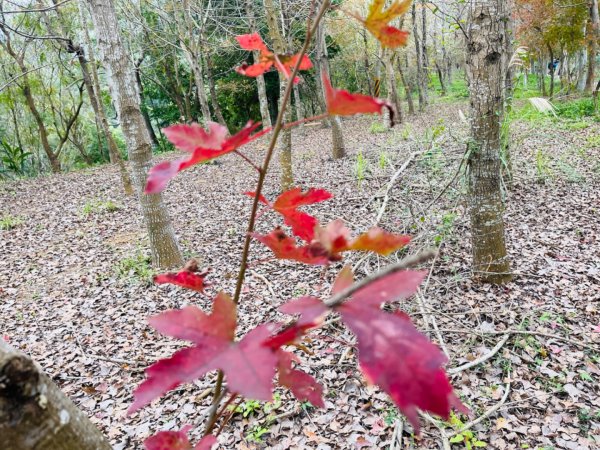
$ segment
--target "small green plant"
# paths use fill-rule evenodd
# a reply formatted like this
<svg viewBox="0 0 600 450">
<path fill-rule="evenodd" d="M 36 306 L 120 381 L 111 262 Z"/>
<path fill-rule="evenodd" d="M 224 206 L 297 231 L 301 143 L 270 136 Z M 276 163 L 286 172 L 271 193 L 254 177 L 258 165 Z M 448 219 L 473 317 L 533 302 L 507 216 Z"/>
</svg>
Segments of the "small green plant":
<svg viewBox="0 0 600 450">
<path fill-rule="evenodd" d="M 382 171 L 383 170 L 386 168 L 389 158 L 389 157 L 386 151 L 382 151 L 379 156 L 379 167 Z"/>
<path fill-rule="evenodd" d="M 411 128 L 409 124 L 408 124 L 404 126 L 400 133 L 400 135 L 401 139 L 405 141 L 409 140 L 410 136 L 412 132 Z"/>
<path fill-rule="evenodd" d="M 380 121 L 373 121 L 370 126 L 369 131 L 371 134 L 375 134 L 386 133 L 388 130 L 384 124 Z"/>
<path fill-rule="evenodd" d="M 3 231 L 8 231 L 13 229 L 24 222 L 23 221 L 20 217 L 9 215 L 11 214 L 8 214 L 3 216 L 0 219 L 0 230 Z"/>
<path fill-rule="evenodd" d="M 566 177 L 568 182 L 573 183 L 578 183 L 584 181 L 584 178 L 578 170 L 563 158 L 560 158 L 556 163 L 559 169 Z"/>
<path fill-rule="evenodd" d="M 261 402 L 254 400 L 247 400 L 235 408 L 235 412 L 241 414 L 245 418 L 255 414 L 256 412 L 261 410 Z"/>
<path fill-rule="evenodd" d="M 444 239 L 448 237 L 451 233 L 454 227 L 455 222 L 457 217 L 457 213 L 451 212 L 443 215 L 441 224 L 438 227 L 438 234 L 435 236 L 434 241 L 437 246 L 441 245 Z"/>
<path fill-rule="evenodd" d="M 450 443 L 455 444 L 461 443 L 465 445 L 466 450 L 471 450 L 475 448 L 482 448 L 487 446 L 487 443 L 478 439 L 473 431 L 469 430 L 465 430 L 457 434 L 448 440 Z M 456 430 L 461 430 L 465 424 L 461 421 L 459 417 L 453 413 L 451 413 L 450 418 L 450 425 Z"/>
<path fill-rule="evenodd" d="M 82 215 L 87 216 L 91 214 L 110 213 L 117 211 L 122 208 L 114 202 L 109 199 L 107 200 L 90 200 L 85 203 L 82 210 Z"/>
<path fill-rule="evenodd" d="M 355 174 L 358 182 L 358 186 L 360 187 L 365 178 L 368 171 L 369 171 L 368 162 L 361 150 L 357 155 L 355 166 Z"/>
<path fill-rule="evenodd" d="M 261 443 L 262 441 L 262 436 L 265 434 L 269 433 L 269 429 L 264 427 L 260 425 L 255 425 L 252 429 L 246 436 L 249 442 Z"/>
<path fill-rule="evenodd" d="M 394 424 L 399 417 L 398 411 L 396 408 L 390 407 L 386 409 L 386 411 L 383 419 L 386 426 L 390 426 L 394 425 Z"/>
<path fill-rule="evenodd" d="M 544 153 L 542 149 L 537 149 L 535 156 L 535 160 L 536 174 L 537 182 L 543 184 L 552 176 L 552 172 L 550 168 L 550 158 Z"/>
<path fill-rule="evenodd" d="M 154 274 L 151 264 L 151 258 L 140 251 L 138 251 L 134 256 L 125 258 L 119 261 L 116 266 L 115 271 L 118 277 L 124 279 L 136 279 L 143 282 L 151 282 Z"/>
</svg>

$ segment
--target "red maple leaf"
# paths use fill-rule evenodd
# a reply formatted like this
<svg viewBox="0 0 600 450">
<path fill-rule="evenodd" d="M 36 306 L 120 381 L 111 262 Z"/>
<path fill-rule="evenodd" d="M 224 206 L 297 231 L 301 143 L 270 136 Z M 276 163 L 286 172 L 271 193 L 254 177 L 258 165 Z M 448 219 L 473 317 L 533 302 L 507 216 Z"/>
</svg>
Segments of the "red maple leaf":
<svg viewBox="0 0 600 450">
<path fill-rule="evenodd" d="M 279 310 L 284 313 L 290 315 L 299 314 L 301 315 L 297 322 L 298 325 L 304 325 L 321 323 L 329 309 L 319 298 L 310 296 L 302 297 L 290 301 L 281 306 Z"/>
<path fill-rule="evenodd" d="M 197 445 L 193 447 L 187 436 L 188 431 L 193 427 L 187 425 L 179 431 L 164 431 L 160 432 L 155 435 L 148 438 L 144 441 L 145 450 L 210 450 L 217 442 L 217 438 L 211 435 L 203 437 Z"/>
<path fill-rule="evenodd" d="M 284 223 L 291 227 L 294 234 L 309 243 L 314 237 L 314 231 L 318 223 L 316 218 L 304 212 L 298 211 L 298 207 L 310 205 L 330 199 L 333 197 L 331 193 L 323 189 L 310 188 L 307 192 L 302 192 L 301 188 L 295 188 L 281 194 L 272 205 L 267 199 L 261 195 L 260 201 L 273 209 L 284 217 Z M 254 197 L 256 193 L 248 192 L 245 194 Z"/>
<path fill-rule="evenodd" d="M 207 286 L 205 282 L 206 273 L 196 273 L 188 270 L 184 270 L 177 273 L 168 273 L 156 275 L 153 280 L 157 284 L 172 284 L 189 289 L 199 292 L 203 292 L 205 287 Z"/>
<path fill-rule="evenodd" d="M 322 397 L 323 391 L 323 387 L 311 376 L 302 371 L 296 369 L 292 367 L 292 362 L 298 362 L 297 357 L 291 353 L 280 350 L 278 353 L 279 360 L 278 367 L 278 380 L 280 385 L 288 388 L 299 401 L 308 401 L 313 405 L 321 408 L 325 407 Z"/>
<path fill-rule="evenodd" d="M 381 114 L 386 107 L 389 110 L 390 120 L 393 126 L 394 120 L 395 110 L 392 104 L 386 100 L 372 97 L 362 94 L 354 94 L 344 90 L 333 88 L 327 76 L 324 75 L 322 79 L 325 89 L 325 94 L 328 114 L 332 115 L 347 116 L 358 114 L 368 114 L 372 113 Z"/>
<path fill-rule="evenodd" d="M 455 395 L 443 369 L 446 359 L 443 353 L 413 326 L 409 318 L 404 314 L 394 314 L 386 313 L 377 308 L 352 300 L 336 308 L 344 322 L 358 338 L 358 357 L 361 369 L 368 381 L 381 387 L 391 398 L 412 424 L 417 435 L 420 429 L 417 410 L 427 411 L 442 417 L 447 420 L 452 406 L 464 412 L 468 411 Z"/>
<path fill-rule="evenodd" d="M 267 235 L 253 234 L 251 235 L 271 249 L 278 259 L 284 259 L 293 260 L 313 265 L 323 265 L 342 259 L 341 253 L 349 250 L 364 251 L 372 251 L 385 256 L 405 246 L 410 240 L 409 236 L 390 234 L 378 228 L 374 228 L 352 240 L 350 236 L 350 232 L 341 220 L 335 220 L 323 228 L 316 225 L 314 239 L 307 245 L 299 247 L 294 238 L 287 236 L 279 227 Z"/>
<path fill-rule="evenodd" d="M 298 62 L 299 55 L 276 55 L 268 49 L 258 33 L 236 36 L 236 38 L 243 49 L 251 51 L 259 51 L 259 56 L 258 61 L 251 65 L 245 63 L 236 69 L 236 72 L 249 77 L 256 77 L 265 73 L 274 66 L 289 80 L 291 72 Z M 310 70 L 313 66 L 309 58 L 304 54 L 300 62 L 299 70 Z M 299 78 L 295 77 L 294 83 L 299 83 Z"/>
<path fill-rule="evenodd" d="M 189 157 L 176 160 L 163 162 L 150 169 L 148 176 L 145 192 L 149 194 L 161 192 L 167 185 L 171 178 L 181 171 L 193 166 L 235 151 L 240 147 L 249 143 L 268 133 L 271 129 L 265 129 L 252 134 L 261 124 L 249 121 L 243 129 L 236 134 L 228 138 L 226 127 L 213 122 L 208 122 L 208 131 L 205 131 L 199 124 L 183 125 L 176 125 L 163 129 L 166 136 L 176 147 L 190 153 Z"/>
</svg>

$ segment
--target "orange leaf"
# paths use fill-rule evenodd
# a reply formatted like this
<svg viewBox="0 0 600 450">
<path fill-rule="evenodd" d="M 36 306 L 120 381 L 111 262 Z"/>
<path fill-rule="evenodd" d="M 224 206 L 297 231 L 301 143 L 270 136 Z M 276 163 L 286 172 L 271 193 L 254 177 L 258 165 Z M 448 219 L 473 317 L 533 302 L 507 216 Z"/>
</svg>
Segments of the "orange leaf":
<svg viewBox="0 0 600 450">
<path fill-rule="evenodd" d="M 406 13 L 411 4 L 411 0 L 396 0 L 384 11 L 385 0 L 374 0 L 370 5 L 368 17 L 364 20 L 353 14 L 354 17 L 363 22 L 365 26 L 380 42 L 383 47 L 395 48 L 406 45 L 408 39 L 409 33 L 389 25 L 391 21 Z"/>
</svg>

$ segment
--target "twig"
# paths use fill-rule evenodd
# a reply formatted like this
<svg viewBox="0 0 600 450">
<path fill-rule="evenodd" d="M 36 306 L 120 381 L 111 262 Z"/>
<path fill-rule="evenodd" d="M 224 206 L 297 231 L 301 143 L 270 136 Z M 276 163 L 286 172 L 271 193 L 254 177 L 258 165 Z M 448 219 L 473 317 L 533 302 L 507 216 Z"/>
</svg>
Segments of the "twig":
<svg viewBox="0 0 600 450">
<path fill-rule="evenodd" d="M 302 411 L 302 407 L 298 406 L 292 410 L 279 414 L 268 420 L 269 424 L 273 424 L 274 423 L 294 416 L 298 414 Z"/>
<path fill-rule="evenodd" d="M 411 163 L 418 154 L 418 152 L 414 152 L 416 153 L 412 153 L 402 166 L 394 173 L 388 184 L 385 192 L 384 199 L 377 216 L 375 223 L 377 225 L 382 218 L 386 208 L 389 201 L 389 194 L 397 179 L 406 169 Z"/>
<path fill-rule="evenodd" d="M 493 414 L 505 403 L 509 395 L 510 391 L 510 380 L 506 385 L 504 394 L 500 401 L 495 405 L 489 409 L 482 415 L 476 419 L 473 420 L 464 425 L 461 429 L 453 431 L 452 433 L 446 435 L 448 439 L 461 433 L 468 430 L 474 426 L 478 424 Z"/>
<path fill-rule="evenodd" d="M 492 358 L 506 343 L 510 337 L 512 333 L 508 333 L 503 336 L 494 348 L 489 352 L 476 359 L 458 367 L 452 368 L 447 370 L 447 374 L 453 375 L 469 369 L 483 363 L 488 360 Z"/>
<path fill-rule="evenodd" d="M 268 280 L 267 278 L 262 275 L 259 274 L 251 271 L 250 275 L 262 281 L 267 287 L 270 293 L 274 299 L 278 299 L 279 298 L 275 293 L 272 285 Z"/>
<path fill-rule="evenodd" d="M 403 433 L 404 423 L 402 419 L 398 418 L 396 420 L 394 429 L 389 450 L 397 450 L 395 449 L 402 450 L 402 437 Z"/>
<path fill-rule="evenodd" d="M 397 263 L 389 265 L 380 271 L 369 275 L 325 301 L 325 305 L 331 308 L 340 305 L 344 300 L 373 282 L 397 272 L 411 268 L 423 263 L 435 257 L 437 254 L 437 250 L 427 250 L 412 256 L 407 257 Z"/>
<path fill-rule="evenodd" d="M 451 450 L 451 445 L 447 436 L 443 428 L 437 420 L 436 420 L 428 414 L 423 412 L 420 416 L 424 418 L 438 429 L 440 434 L 440 437 L 442 441 L 442 446 L 443 450 Z"/>
</svg>

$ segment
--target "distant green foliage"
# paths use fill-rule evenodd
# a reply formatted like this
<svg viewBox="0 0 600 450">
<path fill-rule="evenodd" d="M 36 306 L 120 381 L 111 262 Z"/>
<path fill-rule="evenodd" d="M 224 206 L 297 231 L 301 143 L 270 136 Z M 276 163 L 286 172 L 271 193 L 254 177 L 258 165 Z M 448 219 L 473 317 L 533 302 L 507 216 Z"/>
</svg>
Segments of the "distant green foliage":
<svg viewBox="0 0 600 450">
<path fill-rule="evenodd" d="M 30 157 L 32 154 L 17 146 L 12 145 L 5 139 L 0 140 L 0 141 L 0 176 L 1 178 L 3 173 L 6 178 L 13 176 L 23 176 L 29 173 L 30 166 Z"/>
<path fill-rule="evenodd" d="M 117 204 L 110 199 L 106 200 L 90 200 L 85 203 L 81 213 L 85 216 L 93 214 L 109 213 L 117 211 L 122 208 Z"/>
<path fill-rule="evenodd" d="M 119 261 L 115 267 L 115 271 L 118 277 L 124 279 L 132 279 L 147 283 L 150 283 L 154 274 L 151 264 L 151 258 L 138 250 L 138 252 L 133 256 L 125 258 Z"/>
<path fill-rule="evenodd" d="M 578 120 L 587 117 L 592 117 L 595 115 L 593 101 L 591 98 L 582 98 L 580 99 L 572 100 L 565 102 L 555 103 L 556 110 L 556 114 L 560 117 L 574 120 Z"/>
</svg>

